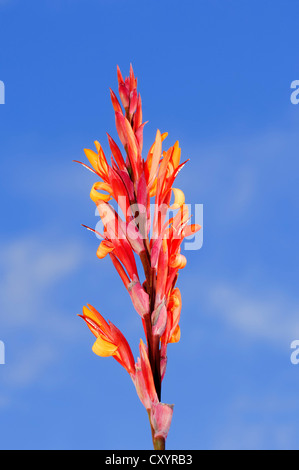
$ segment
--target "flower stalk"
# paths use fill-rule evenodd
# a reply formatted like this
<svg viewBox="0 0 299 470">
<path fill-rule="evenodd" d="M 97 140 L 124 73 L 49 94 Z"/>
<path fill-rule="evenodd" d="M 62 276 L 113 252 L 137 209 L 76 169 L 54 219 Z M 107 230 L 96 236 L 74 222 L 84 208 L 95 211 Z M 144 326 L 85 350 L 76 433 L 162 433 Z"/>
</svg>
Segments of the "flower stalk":
<svg viewBox="0 0 299 470">
<path fill-rule="evenodd" d="M 98 210 L 103 226 L 103 233 L 87 227 L 103 239 L 96 252 L 99 259 L 109 256 L 125 287 L 132 301 L 134 308 L 141 318 L 145 337 L 145 343 L 140 339 L 139 356 L 135 362 L 130 346 L 124 336 L 112 322 L 107 322 L 95 308 L 89 305 L 83 308 L 83 315 L 80 315 L 96 338 L 93 348 L 94 353 L 102 357 L 113 357 L 126 369 L 132 380 L 138 395 L 148 414 L 151 428 L 154 450 L 164 450 L 173 414 L 173 406 L 161 402 L 161 389 L 166 370 L 168 344 L 180 341 L 180 329 L 179 324 L 182 304 L 180 290 L 176 287 L 179 271 L 186 266 L 186 258 L 181 253 L 181 245 L 186 236 L 196 233 L 201 227 L 195 224 L 189 225 L 190 218 L 184 195 L 180 189 L 173 187 L 176 177 L 187 161 L 180 163 L 181 151 L 177 142 L 166 151 L 162 151 L 162 144 L 168 134 L 157 131 L 154 143 L 149 150 L 146 159 L 142 158 L 144 122 L 142 116 L 142 104 L 140 95 L 137 90 L 137 81 L 131 65 L 129 77 L 124 78 L 117 67 L 118 88 L 120 99 L 110 90 L 112 103 L 115 114 L 115 123 L 119 139 L 123 148 L 123 152 L 113 138 L 107 133 L 111 156 L 110 165 L 99 141 L 94 142 L 96 151 L 85 149 L 85 153 L 90 165 L 78 161 L 100 179 L 92 187 L 90 195 Z M 140 259 L 143 269 L 142 275 L 138 272 L 136 258 Z M 155 201 L 153 215 L 151 211 L 151 202 Z M 171 210 L 175 214 L 170 218 L 166 218 Z"/>
</svg>

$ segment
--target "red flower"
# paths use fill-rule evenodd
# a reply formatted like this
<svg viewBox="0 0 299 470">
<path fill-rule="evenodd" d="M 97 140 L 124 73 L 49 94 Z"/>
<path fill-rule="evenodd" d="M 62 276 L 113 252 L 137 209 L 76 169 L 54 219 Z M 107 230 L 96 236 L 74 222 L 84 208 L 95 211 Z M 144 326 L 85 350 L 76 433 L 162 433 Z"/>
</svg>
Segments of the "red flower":
<svg viewBox="0 0 299 470">
<path fill-rule="evenodd" d="M 123 78 L 119 68 L 117 70 L 119 101 L 114 92 L 110 90 L 118 137 L 124 149 L 124 155 L 112 137 L 108 134 L 108 141 L 111 152 L 111 164 L 109 164 L 100 143 L 95 142 L 96 151 L 85 149 L 86 156 L 91 166 L 79 162 L 98 176 L 101 180 L 94 183 L 89 195 L 96 205 L 103 224 L 102 240 L 96 254 L 101 259 L 109 255 L 129 294 L 136 310 L 141 317 L 147 344 L 140 342 L 140 357 L 135 364 L 131 349 L 121 332 L 111 322 L 107 323 L 93 307 L 84 308 L 82 317 L 97 339 L 93 347 L 94 352 L 101 356 L 113 356 L 129 373 L 135 385 L 137 392 L 149 415 L 155 448 L 159 449 L 164 447 L 172 417 L 173 406 L 161 403 L 161 382 L 165 374 L 167 359 L 167 344 L 179 341 L 180 337 L 181 294 L 176 285 L 179 270 L 185 268 L 187 260 L 181 252 L 181 246 L 184 238 L 197 232 L 201 226 L 189 223 L 190 218 L 183 191 L 174 187 L 176 177 L 187 161 L 180 163 L 181 151 L 178 141 L 166 151 L 162 151 L 162 144 L 168 134 L 158 131 L 145 161 L 142 156 L 144 123 L 143 122 L 141 97 L 137 90 L 137 81 L 131 65 L 129 77 Z M 140 257 L 144 272 L 144 282 L 140 281 L 135 257 Z M 153 220 L 151 220 L 151 197 L 155 202 Z M 123 215 L 121 217 L 112 205 L 114 199 Z M 173 217 L 167 220 L 168 211 L 178 211 Z"/>
</svg>

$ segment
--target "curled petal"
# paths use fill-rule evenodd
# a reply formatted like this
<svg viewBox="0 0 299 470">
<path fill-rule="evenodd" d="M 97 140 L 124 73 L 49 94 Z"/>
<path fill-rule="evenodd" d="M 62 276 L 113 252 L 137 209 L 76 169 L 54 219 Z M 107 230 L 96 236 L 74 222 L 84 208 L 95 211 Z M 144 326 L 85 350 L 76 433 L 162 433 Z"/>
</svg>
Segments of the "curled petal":
<svg viewBox="0 0 299 470">
<path fill-rule="evenodd" d="M 169 208 L 172 210 L 178 209 L 184 205 L 185 203 L 185 196 L 182 190 L 181 190 L 177 188 L 172 188 L 172 189 L 174 196 L 175 199 L 173 205 Z"/>
<path fill-rule="evenodd" d="M 172 254 L 169 261 L 169 265 L 171 268 L 182 269 L 186 266 L 187 262 L 187 260 L 185 256 L 180 254 Z"/>
<path fill-rule="evenodd" d="M 107 255 L 108 254 L 114 250 L 114 247 L 112 243 L 106 240 L 103 240 L 100 244 L 97 251 L 97 257 L 100 259 L 102 259 L 106 257 Z"/>
<path fill-rule="evenodd" d="M 106 340 L 104 340 L 100 335 L 95 342 L 92 348 L 93 352 L 97 355 L 103 357 L 109 357 L 115 355 L 117 351 L 118 347 L 118 345 L 116 345 Z"/>
<path fill-rule="evenodd" d="M 102 201 L 107 202 L 111 200 L 113 192 L 112 188 L 109 184 L 101 182 L 96 182 L 92 187 L 90 194 L 90 198 L 96 203 L 99 201 Z M 107 192 L 110 194 L 107 194 L 99 193 L 98 190 L 102 190 Z"/>
</svg>

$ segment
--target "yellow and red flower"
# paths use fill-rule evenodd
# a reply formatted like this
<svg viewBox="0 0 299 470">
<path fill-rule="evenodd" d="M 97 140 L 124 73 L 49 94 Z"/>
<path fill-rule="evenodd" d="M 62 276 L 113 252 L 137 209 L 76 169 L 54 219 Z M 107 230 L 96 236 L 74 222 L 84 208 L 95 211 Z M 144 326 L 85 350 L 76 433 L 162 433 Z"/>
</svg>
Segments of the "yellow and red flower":
<svg viewBox="0 0 299 470">
<path fill-rule="evenodd" d="M 121 332 L 113 323 L 109 322 L 107 323 L 105 320 L 95 308 L 90 305 L 87 307 L 83 307 L 83 315 L 80 315 L 84 320 L 91 331 L 97 337 L 92 349 L 95 354 L 102 357 L 107 357 L 112 356 L 125 368 L 130 375 L 135 376 L 135 365 L 134 358 L 129 345 L 127 341 Z"/>
<path fill-rule="evenodd" d="M 166 369 L 168 344 L 178 342 L 180 338 L 180 329 L 179 324 L 182 304 L 180 291 L 176 286 L 179 271 L 186 266 L 187 260 L 181 252 L 181 246 L 184 239 L 198 231 L 201 227 L 195 224 L 189 224 L 190 218 L 183 191 L 173 186 L 177 176 L 188 160 L 181 163 L 181 151 L 178 141 L 166 151 L 162 151 L 162 145 L 168 134 L 158 131 L 145 160 L 142 156 L 144 128 L 141 97 L 137 90 L 137 81 L 131 65 L 129 77 L 124 78 L 117 66 L 119 101 L 114 92 L 110 89 L 111 99 L 115 115 L 116 130 L 124 151 L 124 154 L 113 138 L 107 133 L 111 156 L 110 165 L 99 142 L 95 141 L 95 150 L 85 149 L 85 154 L 90 165 L 79 162 L 101 179 L 92 185 L 90 196 L 96 206 L 104 227 L 101 242 L 96 253 L 99 259 L 109 255 L 129 294 L 135 309 L 141 317 L 146 339 L 146 345 L 141 340 L 139 350 L 140 356 L 135 363 L 129 344 L 123 335 L 111 322 L 107 322 L 92 306 L 84 307 L 82 317 L 96 338 L 93 349 L 96 354 L 103 357 L 112 356 L 128 371 L 135 385 L 138 394 L 149 415 L 152 429 L 155 448 L 163 448 L 170 425 L 173 411 L 173 406 L 161 403 L 161 384 Z M 140 257 L 144 272 L 144 281 L 140 280 L 135 257 Z M 112 205 L 114 200 L 122 213 L 122 218 Z M 178 211 L 173 217 L 167 220 L 168 211 Z M 151 204 L 154 197 L 154 212 L 152 221 Z"/>
</svg>

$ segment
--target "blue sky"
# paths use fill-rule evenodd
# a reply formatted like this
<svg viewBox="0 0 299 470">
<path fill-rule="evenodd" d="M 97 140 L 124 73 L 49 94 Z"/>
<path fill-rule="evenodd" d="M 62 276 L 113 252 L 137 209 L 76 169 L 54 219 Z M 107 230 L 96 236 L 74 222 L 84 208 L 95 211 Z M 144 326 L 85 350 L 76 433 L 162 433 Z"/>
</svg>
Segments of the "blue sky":
<svg viewBox="0 0 299 470">
<path fill-rule="evenodd" d="M 163 400 L 176 405 L 168 442 L 168 449 L 298 449 L 299 389 L 299 367 L 290 363 L 290 343 L 299 337 L 299 316 L 298 183 L 299 105 L 290 104 L 291 82 L 299 79 L 298 24 L 299 6 L 297 1 L 217 0 L 204 1 L 66 0 L 1 0 L 0 5 L 0 78 L 5 84 L 5 105 L 0 106 L 1 209 L 0 256 L 0 339 L 5 343 L 6 365 L 0 365 L 0 445 L 1 449 L 151 449 L 150 432 L 145 412 L 125 371 L 112 359 L 100 359 L 90 351 L 94 339 L 76 315 L 87 301 L 122 329 L 136 354 L 142 327 L 108 259 L 101 262 L 95 256 L 98 241 L 81 228 L 81 223 L 94 226 L 97 218 L 88 194 L 94 177 L 71 160 L 84 159 L 83 150 L 98 139 L 107 150 L 106 131 L 116 136 L 108 88 L 117 89 L 116 64 L 127 74 L 132 61 L 142 95 L 144 118 L 150 122 L 145 129 L 144 146 L 147 151 L 158 129 L 169 132 L 168 146 L 179 140 L 183 155 L 191 160 L 177 179 L 189 202 L 204 204 L 204 244 L 201 250 L 187 253 L 188 263 L 178 282 L 183 296 L 182 339 L 178 345 L 170 345 L 168 369 L 163 386 Z"/>
</svg>

